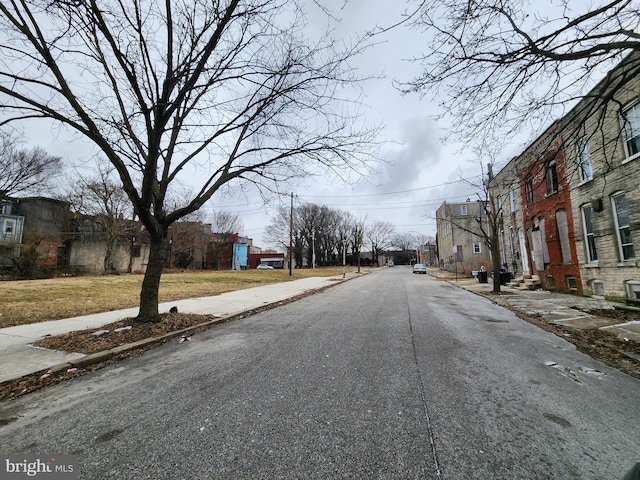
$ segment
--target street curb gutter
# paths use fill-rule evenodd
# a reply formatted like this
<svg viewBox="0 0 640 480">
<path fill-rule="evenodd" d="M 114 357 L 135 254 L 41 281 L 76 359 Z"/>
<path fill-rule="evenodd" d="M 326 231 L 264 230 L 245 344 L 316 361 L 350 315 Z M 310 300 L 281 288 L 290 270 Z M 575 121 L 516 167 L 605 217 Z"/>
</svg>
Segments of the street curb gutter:
<svg viewBox="0 0 640 480">
<path fill-rule="evenodd" d="M 79 369 L 86 369 L 97 365 L 115 360 L 127 354 L 138 350 L 142 353 L 158 344 L 162 344 L 173 338 L 186 336 L 191 333 L 197 333 L 208 329 L 214 326 L 237 320 L 290 303 L 297 301 L 303 298 L 325 290 L 368 273 L 366 270 L 355 276 L 343 279 L 327 277 L 333 282 L 321 287 L 309 289 L 298 295 L 236 313 L 222 316 L 206 322 L 162 335 L 141 340 L 84 356 L 75 360 L 58 364 L 52 367 L 28 374 L 21 377 L 0 383 L 0 401 L 16 398 L 54 383 L 76 377 L 89 372 L 83 372 Z M 29 378 L 47 380 L 45 384 L 37 386 L 31 389 L 28 388 L 16 395 L 8 395 L 3 392 L 4 388 L 12 384 L 19 383 Z M 98 366 L 90 371 L 102 368 Z"/>
</svg>

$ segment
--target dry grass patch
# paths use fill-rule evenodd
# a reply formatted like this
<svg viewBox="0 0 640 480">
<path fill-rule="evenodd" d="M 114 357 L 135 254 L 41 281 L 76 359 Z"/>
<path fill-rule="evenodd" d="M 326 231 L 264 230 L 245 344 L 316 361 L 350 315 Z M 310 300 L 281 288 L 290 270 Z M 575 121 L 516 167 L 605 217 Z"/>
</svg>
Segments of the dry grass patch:
<svg viewBox="0 0 640 480">
<path fill-rule="evenodd" d="M 98 313 L 137 306 L 143 275 L 116 275 L 110 276 L 65 277 L 45 280 L 0 282 L 0 328 Z M 288 270 L 273 270 L 221 271 L 167 272 L 163 274 L 159 294 L 160 302 L 168 302 L 182 299 L 216 295 L 231 291 L 315 276 L 334 276 L 342 273 L 342 268 L 323 268 L 312 270 L 294 270 L 292 278 L 288 274 Z"/>
</svg>

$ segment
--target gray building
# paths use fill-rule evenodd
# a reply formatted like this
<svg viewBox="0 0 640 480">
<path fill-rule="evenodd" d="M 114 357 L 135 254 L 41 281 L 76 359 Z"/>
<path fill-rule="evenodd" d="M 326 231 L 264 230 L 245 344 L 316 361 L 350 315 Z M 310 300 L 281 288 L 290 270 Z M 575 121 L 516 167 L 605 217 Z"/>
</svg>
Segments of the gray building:
<svg viewBox="0 0 640 480">
<path fill-rule="evenodd" d="M 573 165 L 568 170 L 572 209 L 576 227 L 575 240 L 584 292 L 600 296 L 640 298 L 640 53 L 636 52 L 628 56 L 616 67 L 563 119 L 567 163 Z M 611 89 L 621 78 L 633 78 L 632 82 L 612 95 Z M 594 104 L 594 98 L 607 98 L 606 104 Z"/>
</svg>

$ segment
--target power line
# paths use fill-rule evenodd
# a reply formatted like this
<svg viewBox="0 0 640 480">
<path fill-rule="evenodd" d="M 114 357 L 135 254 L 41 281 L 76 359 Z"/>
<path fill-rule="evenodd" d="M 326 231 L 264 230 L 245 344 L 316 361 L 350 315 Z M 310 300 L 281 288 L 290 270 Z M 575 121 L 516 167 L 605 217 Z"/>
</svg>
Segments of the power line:
<svg viewBox="0 0 640 480">
<path fill-rule="evenodd" d="M 463 182 L 470 182 L 467 180 L 458 180 L 440 184 L 406 190 L 391 192 L 368 194 L 346 195 L 298 195 L 298 197 L 315 198 L 348 198 L 369 197 L 376 196 L 393 195 L 413 192 L 431 189 L 449 185 L 456 184 Z M 476 178 L 481 178 L 479 177 L 473 177 Z"/>
</svg>

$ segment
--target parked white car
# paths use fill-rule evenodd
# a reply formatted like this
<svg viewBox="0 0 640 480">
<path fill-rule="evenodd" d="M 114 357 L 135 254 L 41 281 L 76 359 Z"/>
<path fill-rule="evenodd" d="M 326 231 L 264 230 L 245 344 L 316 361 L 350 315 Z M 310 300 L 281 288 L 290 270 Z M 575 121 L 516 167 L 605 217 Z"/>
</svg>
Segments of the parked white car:
<svg viewBox="0 0 640 480">
<path fill-rule="evenodd" d="M 426 274 L 426 268 L 424 264 L 423 264 L 418 263 L 413 266 L 413 273 Z"/>
<path fill-rule="evenodd" d="M 273 270 L 274 268 L 273 266 L 265 264 L 260 264 L 255 268 L 258 270 Z"/>
</svg>

